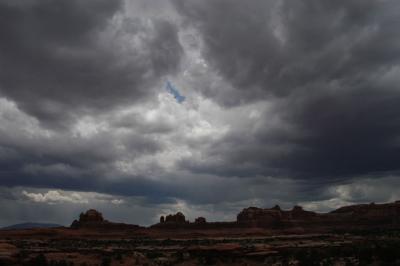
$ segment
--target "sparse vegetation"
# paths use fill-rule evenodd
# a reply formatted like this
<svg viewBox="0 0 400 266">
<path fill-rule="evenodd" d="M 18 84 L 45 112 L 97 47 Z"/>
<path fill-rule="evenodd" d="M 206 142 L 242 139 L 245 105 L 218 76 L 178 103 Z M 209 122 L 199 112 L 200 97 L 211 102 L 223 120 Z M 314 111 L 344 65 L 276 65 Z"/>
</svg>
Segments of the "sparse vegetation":
<svg viewBox="0 0 400 266">
<path fill-rule="evenodd" d="M 97 265 L 106 266 L 123 263 L 131 263 L 135 265 L 185 265 L 189 262 L 198 265 L 232 265 L 236 264 L 257 265 L 327 266 L 340 265 L 400 265 L 400 237 L 391 231 L 386 234 L 382 231 L 377 235 L 368 235 L 368 237 L 357 235 L 339 235 L 335 234 L 311 235 L 248 237 L 231 237 L 217 238 L 213 237 L 180 239 L 137 238 L 127 239 L 82 239 L 71 240 L 54 239 L 35 241 L 37 240 L 11 240 L 10 243 L 21 250 L 14 258 L 14 264 L 8 263 L 3 265 L 48 266 L 82 266 Z M 36 253 L 39 249 L 44 252 Z"/>
</svg>

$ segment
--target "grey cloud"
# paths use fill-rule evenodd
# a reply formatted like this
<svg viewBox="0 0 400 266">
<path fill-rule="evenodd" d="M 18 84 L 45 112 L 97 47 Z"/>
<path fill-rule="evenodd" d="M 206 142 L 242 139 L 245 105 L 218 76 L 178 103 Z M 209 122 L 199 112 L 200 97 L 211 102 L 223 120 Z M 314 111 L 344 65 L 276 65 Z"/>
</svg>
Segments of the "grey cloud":
<svg viewBox="0 0 400 266">
<path fill-rule="evenodd" d="M 215 0 L 211 1 L 171 0 L 172 8 L 166 1 L 37 1 L 17 2 L 0 0 L 0 96 L 0 186 L 6 187 L 0 193 L 2 206 L 19 200 L 15 193 L 7 191 L 22 186 L 29 193 L 46 195 L 47 191 L 57 189 L 104 193 L 128 198 L 138 196 L 145 199 L 131 204 L 148 204 L 149 209 L 139 211 L 145 216 L 142 220 L 148 224 L 162 208 L 193 207 L 192 215 L 214 208 L 219 217 L 229 216 L 248 205 L 268 206 L 277 203 L 287 206 L 302 202 L 315 209 L 328 209 L 337 204 L 394 199 L 399 195 L 391 192 L 391 198 L 384 196 L 397 183 L 400 127 L 399 60 L 398 13 L 400 6 L 396 1 L 343 0 L 335 1 L 263 1 Z M 163 90 L 165 80 L 173 80 L 187 98 L 181 106 Z M 21 220 L 34 215 L 28 210 L 32 203 L 25 201 L 15 205 L 28 215 L 23 218 L 9 208 L 6 213 Z M 128 209 L 125 205 L 117 208 L 99 205 L 119 220 Z M 72 216 L 79 211 L 65 202 Z M 46 214 L 51 212 L 50 207 L 41 207 Z"/>
<path fill-rule="evenodd" d="M 100 128 L 93 133 L 88 129 L 84 127 L 81 132 L 74 129 L 66 132 L 53 131 L 42 128 L 36 120 L 20 111 L 16 106 L 5 100 L 1 100 L 0 115 L 0 168 L 1 185 L 6 186 L 23 186 L 63 188 L 72 188 L 76 190 L 83 190 L 94 191 L 108 185 L 108 181 L 102 179 L 117 178 L 125 174 L 116 171 L 116 162 L 121 160 L 132 161 L 143 156 L 154 154 L 162 150 L 162 143 L 152 136 L 135 132 L 135 126 L 120 132 L 111 128 Z M 92 117 L 93 124 L 103 123 L 108 120 L 101 116 L 100 118 Z M 90 128 L 89 124 L 84 125 Z"/>
<path fill-rule="evenodd" d="M 127 114 L 129 115 L 125 115 L 114 121 L 112 121 L 112 126 L 116 128 L 128 129 L 133 128 L 137 128 L 139 133 L 144 135 L 147 134 L 163 134 L 161 133 L 168 134 L 174 130 L 174 125 L 168 121 L 162 118 L 162 114 L 157 116 L 153 121 L 146 121 L 138 114 L 132 113 Z"/>
<path fill-rule="evenodd" d="M 295 91 L 304 90 L 308 92 L 313 84 L 344 79 L 354 79 L 358 73 L 366 74 L 383 64 L 387 65 L 393 63 L 388 57 L 399 50 L 395 45 L 397 37 L 392 36 L 397 25 L 392 25 L 394 13 L 388 18 L 388 9 L 391 5 L 374 1 L 338 1 L 334 3 L 327 1 L 298 1 L 294 3 L 290 1 L 254 1 L 250 4 L 240 1 L 217 1 L 209 2 L 183 1 L 175 0 L 175 5 L 187 22 L 200 32 L 204 43 L 203 54 L 218 72 L 234 86 L 226 100 L 225 95 L 217 100 L 223 104 L 237 104 L 261 99 L 272 96 L 286 96 Z M 384 44 L 380 41 L 384 38 L 388 41 Z M 371 49 L 375 53 L 368 53 Z M 366 10 L 375 10 L 367 13 Z"/>
<path fill-rule="evenodd" d="M 221 1 L 203 2 L 178 0 L 173 2 L 188 24 L 200 33 L 204 45 L 202 53 L 215 70 L 233 87 L 224 95 L 214 94 L 214 100 L 225 106 L 232 107 L 262 100 L 274 105 L 275 112 L 272 116 L 278 116 L 282 123 L 270 127 L 268 121 L 272 113 L 265 113 L 260 119 L 265 119 L 264 126 L 259 126 L 251 132 L 243 130 L 232 131 L 222 140 L 204 151 L 208 159 L 201 161 L 182 160 L 181 166 L 194 172 L 215 173 L 227 176 L 242 176 L 267 175 L 340 182 L 357 175 L 379 172 L 383 175 L 398 171 L 397 160 L 400 150 L 398 144 L 400 129 L 397 122 L 400 111 L 396 104 L 399 100 L 398 79 L 393 76 L 399 71 L 400 49 L 397 31 L 399 21 L 394 10 L 399 10 L 399 4 L 394 1 L 289 1 L 272 2 L 268 1 L 254 1 L 250 4 L 242 1 Z M 203 95 L 210 96 L 205 87 Z"/>
<path fill-rule="evenodd" d="M 0 35 L 2 39 L 0 46 L 0 55 L 1 61 L 0 90 L 1 94 L 17 102 L 19 107 L 36 117 L 48 125 L 62 125 L 75 118 L 78 112 L 100 111 L 136 102 L 148 96 L 160 77 L 177 70 L 182 52 L 177 35 L 177 28 L 167 20 L 156 18 L 126 17 L 122 11 L 125 5 L 120 1 L 61 1 L 30 1 L 25 4 L 17 4 L 4 0 L 0 4 Z"/>
</svg>

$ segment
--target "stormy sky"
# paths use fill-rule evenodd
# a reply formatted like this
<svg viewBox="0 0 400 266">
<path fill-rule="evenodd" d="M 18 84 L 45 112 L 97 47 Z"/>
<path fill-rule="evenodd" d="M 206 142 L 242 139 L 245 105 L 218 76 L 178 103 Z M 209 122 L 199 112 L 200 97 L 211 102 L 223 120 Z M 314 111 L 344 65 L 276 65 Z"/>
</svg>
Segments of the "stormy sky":
<svg viewBox="0 0 400 266">
<path fill-rule="evenodd" d="M 298 203 L 309 210 L 326 211 L 347 204 L 370 202 L 385 202 L 400 199 L 400 52 L 400 2 L 395 0 L 251 0 L 85 0 L 0 0 L 0 210 L 0 226 L 26 221 L 53 222 L 67 225 L 83 211 L 92 207 L 102 211 L 107 219 L 145 225 L 155 223 L 160 215 L 182 210 L 190 220 L 202 215 L 209 220 L 233 220 L 241 208 L 250 206 L 269 207 L 279 204 L 286 209 Z"/>
</svg>

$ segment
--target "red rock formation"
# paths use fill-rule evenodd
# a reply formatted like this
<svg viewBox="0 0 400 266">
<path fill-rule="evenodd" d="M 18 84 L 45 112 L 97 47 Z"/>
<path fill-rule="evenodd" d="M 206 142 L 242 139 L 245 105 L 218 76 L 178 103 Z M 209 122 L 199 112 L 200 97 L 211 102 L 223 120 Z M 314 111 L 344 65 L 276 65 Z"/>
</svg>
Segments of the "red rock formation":
<svg viewBox="0 0 400 266">
<path fill-rule="evenodd" d="M 400 228 L 400 202 L 382 204 L 364 204 L 341 207 L 329 213 L 317 213 L 305 210 L 299 206 L 295 206 L 290 210 L 283 210 L 277 205 L 272 208 L 264 208 L 251 207 L 243 209 L 237 216 L 237 222 L 214 222 L 210 223 L 203 217 L 199 217 L 193 222 L 189 222 L 181 212 L 178 213 L 160 217 L 160 222 L 152 226 L 154 228 L 177 229 L 221 229 L 232 228 L 255 227 L 284 230 L 289 229 L 296 229 L 309 232 L 321 232 L 342 230 L 349 231 L 355 229 L 388 228 Z M 81 228 L 122 229 L 134 229 L 139 227 L 135 225 L 130 225 L 110 222 L 104 219 L 101 213 L 94 210 L 89 210 L 80 215 L 79 221 L 75 220 L 70 227 L 75 228 Z"/>
<path fill-rule="evenodd" d="M 256 227 L 267 227 L 271 228 L 278 227 L 284 227 L 297 226 L 302 223 L 306 221 L 310 222 L 315 220 L 317 214 L 313 212 L 309 211 L 305 211 L 301 206 L 295 206 L 292 210 L 288 211 L 283 210 L 277 205 L 272 208 L 266 209 L 251 207 L 243 210 L 238 214 L 237 219 L 237 223 L 243 226 Z"/>
<path fill-rule="evenodd" d="M 355 205 L 342 207 L 335 210 L 326 215 L 332 219 L 337 221 L 337 223 L 349 223 L 355 225 L 400 225 L 400 202 L 397 201 L 393 203 L 381 204 L 375 204 L 375 203 Z"/>
<path fill-rule="evenodd" d="M 296 206 L 298 205 L 294 206 L 290 214 L 293 219 L 305 219 L 315 217 L 318 215 L 314 212 L 310 211 L 306 211 L 300 206 Z"/>
<path fill-rule="evenodd" d="M 167 228 L 175 228 L 186 227 L 190 226 L 191 222 L 190 224 L 186 219 L 182 212 L 178 212 L 175 214 L 171 214 L 164 217 L 165 216 L 161 216 L 160 218 L 160 222 L 152 226 L 152 227 Z"/>
<path fill-rule="evenodd" d="M 319 214 L 314 212 L 303 210 L 301 206 L 296 206 L 290 211 L 281 210 L 279 206 L 268 209 L 264 209 L 253 207 L 243 209 L 237 216 L 237 224 L 245 227 L 284 228 L 290 228 L 294 227 L 309 228 L 355 228 L 387 226 L 386 227 L 400 226 L 400 202 L 396 202 L 386 204 L 374 204 L 376 203 L 355 205 L 342 207 L 329 213 L 323 213 Z"/>
<path fill-rule="evenodd" d="M 91 210 L 86 211 L 86 213 L 81 213 L 80 215 L 79 222 L 83 223 L 88 222 L 103 222 L 104 220 L 104 219 L 101 213 L 93 209 L 89 209 Z"/>
<path fill-rule="evenodd" d="M 76 229 L 82 228 L 103 229 L 123 230 L 126 229 L 136 229 L 140 226 L 121 223 L 116 223 L 110 222 L 104 219 L 102 214 L 94 209 L 90 209 L 84 213 L 81 213 L 79 217 L 79 222 L 78 220 L 74 220 L 70 227 Z"/>
<path fill-rule="evenodd" d="M 206 224 L 207 223 L 205 218 L 203 217 L 199 217 L 195 219 L 195 224 Z"/>
<path fill-rule="evenodd" d="M 282 220 L 282 212 L 278 205 L 273 208 L 269 209 L 263 209 L 255 207 L 250 207 L 242 210 L 237 216 L 237 223 L 245 226 L 254 227 L 271 227 L 279 225 Z"/>
<path fill-rule="evenodd" d="M 165 219 L 165 223 L 182 224 L 188 223 L 187 222 L 184 215 L 180 212 L 178 212 L 174 215 L 167 215 Z"/>
<path fill-rule="evenodd" d="M 79 217 L 79 221 L 75 219 L 71 225 L 71 228 L 92 227 L 99 226 L 105 223 L 109 222 L 105 220 L 104 219 L 101 213 L 93 209 L 91 209 L 83 213 L 81 213 Z"/>
</svg>

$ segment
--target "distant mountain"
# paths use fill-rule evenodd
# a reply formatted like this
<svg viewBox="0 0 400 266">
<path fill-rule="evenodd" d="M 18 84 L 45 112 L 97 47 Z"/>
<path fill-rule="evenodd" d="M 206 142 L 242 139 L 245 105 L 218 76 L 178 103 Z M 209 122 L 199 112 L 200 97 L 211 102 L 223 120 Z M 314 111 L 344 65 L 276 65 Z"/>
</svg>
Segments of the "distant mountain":
<svg viewBox="0 0 400 266">
<path fill-rule="evenodd" d="M 62 225 L 49 223 L 33 223 L 29 222 L 27 223 L 23 223 L 7 226 L 0 229 L 25 229 L 42 228 L 47 228 L 62 227 Z"/>
</svg>

